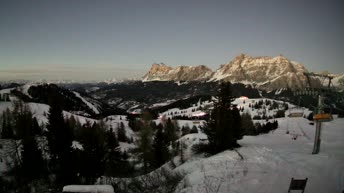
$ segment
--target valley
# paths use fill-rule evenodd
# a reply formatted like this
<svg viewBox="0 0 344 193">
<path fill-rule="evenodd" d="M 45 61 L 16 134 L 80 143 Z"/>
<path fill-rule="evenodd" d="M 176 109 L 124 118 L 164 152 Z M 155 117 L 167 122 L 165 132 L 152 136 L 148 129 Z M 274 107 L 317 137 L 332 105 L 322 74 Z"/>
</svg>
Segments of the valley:
<svg viewBox="0 0 344 193">
<path fill-rule="evenodd" d="M 312 120 L 308 120 L 313 110 L 307 107 L 302 103 L 296 104 L 292 101 L 297 101 L 287 88 L 269 92 L 253 88 L 247 85 L 235 83 L 231 87 L 234 99 L 231 103 L 240 111 L 242 123 L 246 114 L 252 119 L 253 126 L 244 125 L 254 130 L 248 130 L 243 125 L 244 137 L 237 143 L 241 146 L 233 150 L 227 150 L 214 155 L 199 152 L 195 148 L 201 144 L 207 144 L 208 138 L 203 129 L 208 127 L 209 115 L 213 111 L 218 86 L 217 82 L 187 82 L 183 83 L 170 81 L 166 82 L 154 82 L 129 82 L 106 85 L 71 84 L 67 85 L 43 84 L 28 84 L 0 90 L 1 97 L 7 95 L 10 101 L 0 101 L 0 112 L 5 112 L 7 108 L 12 111 L 16 108 L 14 101 L 23 100 L 42 129 L 43 135 L 39 133 L 37 140 L 39 149 L 46 155 L 44 159 L 49 160 L 49 151 L 46 146 L 45 133 L 49 124 L 49 93 L 56 92 L 62 107 L 64 120 L 75 120 L 82 128 L 86 125 L 103 124 L 105 131 L 113 132 L 118 140 L 118 150 L 126 155 L 125 160 L 136 169 L 129 169 L 135 172 L 131 175 L 123 175 L 113 170 L 95 178 L 94 184 L 112 184 L 117 191 L 134 192 L 130 184 L 137 180 L 142 182 L 143 188 L 153 189 L 154 185 L 150 180 L 155 179 L 155 175 L 163 175 L 158 171 L 168 171 L 169 175 L 181 176 L 173 188 L 174 192 L 276 192 L 288 189 L 291 178 L 309 178 L 306 190 L 312 192 L 340 192 L 343 185 L 344 154 L 340 150 L 344 148 L 341 142 L 344 134 L 342 114 L 334 115 L 334 121 L 325 124 L 322 133 L 322 143 L 320 153 L 315 155 L 311 154 L 315 132 L 315 127 Z M 169 159 L 157 168 L 151 167 L 147 175 L 143 170 L 143 166 L 136 152 L 142 138 L 141 127 L 134 120 L 143 120 L 147 109 L 150 113 L 152 126 L 154 133 L 158 132 L 159 127 L 165 128 L 165 124 L 173 124 L 176 132 L 173 144 L 178 144 L 177 149 L 171 144 L 167 147 L 171 153 Z M 1 139 L 1 151 L 0 176 L 5 176 L 14 158 L 7 154 L 12 142 L 7 139 Z M 71 147 L 75 152 L 84 152 L 86 143 L 75 138 Z M 288 117 L 294 111 L 301 111 L 302 117 Z M 266 125 L 279 124 L 276 128 L 271 128 Z M 144 186 L 144 181 L 150 182 Z M 333 104 L 340 107 L 340 103 Z M 157 139 L 153 135 L 151 140 Z M 339 112 L 340 108 L 332 113 Z"/>
</svg>

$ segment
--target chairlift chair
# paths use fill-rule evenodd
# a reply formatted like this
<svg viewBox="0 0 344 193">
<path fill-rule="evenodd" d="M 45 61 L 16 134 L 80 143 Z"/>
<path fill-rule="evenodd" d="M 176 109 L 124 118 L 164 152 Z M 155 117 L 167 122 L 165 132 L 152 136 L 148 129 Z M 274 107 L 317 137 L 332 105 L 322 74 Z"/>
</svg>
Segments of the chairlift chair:
<svg viewBox="0 0 344 193">
<path fill-rule="evenodd" d="M 313 118 L 315 121 L 322 122 L 328 122 L 333 120 L 332 114 L 332 110 L 333 109 L 329 108 L 329 112 L 323 112 L 314 114 Z M 328 105 L 325 106 L 329 107 Z"/>
<path fill-rule="evenodd" d="M 315 114 L 313 117 L 314 120 L 320 122 L 328 122 L 333 120 L 333 118 L 331 114 L 329 113 L 322 113 L 318 114 Z"/>
</svg>

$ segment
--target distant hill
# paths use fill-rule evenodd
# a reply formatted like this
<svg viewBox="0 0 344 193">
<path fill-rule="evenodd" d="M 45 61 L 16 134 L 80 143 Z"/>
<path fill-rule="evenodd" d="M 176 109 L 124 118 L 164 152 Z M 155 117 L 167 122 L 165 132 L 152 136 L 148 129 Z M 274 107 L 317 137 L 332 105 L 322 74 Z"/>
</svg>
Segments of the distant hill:
<svg viewBox="0 0 344 193">
<path fill-rule="evenodd" d="M 25 102 L 33 102 L 45 104 L 49 104 L 54 96 L 54 99 L 58 98 L 62 106 L 63 110 L 71 112 L 75 114 L 82 115 L 88 117 L 101 117 L 113 114 L 125 114 L 125 111 L 121 109 L 111 107 L 108 105 L 92 98 L 85 93 L 80 93 L 63 88 L 58 86 L 54 84 L 25 84 L 27 85 L 17 87 L 11 91 L 11 94 L 19 98 Z M 53 92 L 55 94 L 52 96 Z"/>
</svg>

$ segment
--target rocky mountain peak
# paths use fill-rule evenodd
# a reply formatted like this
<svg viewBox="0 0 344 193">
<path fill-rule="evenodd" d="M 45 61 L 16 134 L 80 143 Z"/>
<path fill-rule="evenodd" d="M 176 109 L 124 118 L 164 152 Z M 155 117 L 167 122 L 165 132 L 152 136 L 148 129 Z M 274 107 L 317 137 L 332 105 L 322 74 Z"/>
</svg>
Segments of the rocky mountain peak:
<svg viewBox="0 0 344 193">
<path fill-rule="evenodd" d="M 167 66 L 163 63 L 159 64 L 153 64 L 149 72 L 143 77 L 143 81 L 153 81 L 157 80 L 162 81 L 191 81 L 195 80 L 222 81 L 226 81 L 237 82 L 256 85 L 257 87 L 269 90 L 279 88 L 302 88 L 307 86 L 307 77 L 302 73 L 307 72 L 307 69 L 301 64 L 291 61 L 283 55 L 275 56 L 277 57 L 264 56 L 254 57 L 244 54 L 239 54 L 232 60 L 229 63 L 221 65 L 220 68 L 213 72 L 207 67 L 203 65 L 201 66 L 181 66 L 174 68 Z M 320 82 L 316 79 L 312 79 L 312 85 L 320 85 Z"/>
<path fill-rule="evenodd" d="M 253 57 L 242 54 L 240 54 L 227 64 L 221 66 L 214 74 L 211 80 L 217 81 L 220 80 L 235 82 L 253 83 L 254 84 L 261 88 L 270 89 L 280 88 L 284 87 L 295 88 L 302 88 L 307 84 L 305 75 L 302 73 L 308 71 L 301 64 L 291 61 L 282 55 L 274 57 L 265 56 L 261 57 Z"/>
<path fill-rule="evenodd" d="M 149 72 L 152 74 L 157 73 L 165 73 L 172 69 L 172 68 L 168 66 L 163 63 L 157 64 L 159 63 L 153 63 L 151 68 Z"/>
<path fill-rule="evenodd" d="M 154 63 L 156 64 L 152 64 L 152 66 L 148 73 L 143 77 L 143 81 L 171 81 L 169 80 L 178 81 L 190 81 L 201 80 L 205 80 L 209 79 L 212 74 L 212 70 L 207 67 L 203 65 L 197 66 L 181 66 L 174 68 L 167 66 L 166 65 L 162 63 L 158 64 Z"/>
</svg>

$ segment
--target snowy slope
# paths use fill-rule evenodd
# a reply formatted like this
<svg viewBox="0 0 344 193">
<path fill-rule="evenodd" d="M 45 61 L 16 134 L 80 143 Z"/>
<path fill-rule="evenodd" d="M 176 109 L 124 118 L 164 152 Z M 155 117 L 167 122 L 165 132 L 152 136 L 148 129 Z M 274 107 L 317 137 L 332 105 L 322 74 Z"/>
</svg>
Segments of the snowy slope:
<svg viewBox="0 0 344 193">
<path fill-rule="evenodd" d="M 80 98 L 85 104 L 87 104 L 88 107 L 93 110 L 95 114 L 100 114 L 99 110 L 91 103 L 89 102 L 85 99 L 78 93 L 74 91 L 72 92 L 74 93 L 76 97 Z"/>
<path fill-rule="evenodd" d="M 246 136 L 239 142 L 242 147 L 237 149 L 237 151 L 226 151 L 207 158 L 198 155 L 194 155 L 191 149 L 192 145 L 206 141 L 206 137 L 203 133 L 185 135 L 178 140 L 182 142 L 187 146 L 184 155 L 185 163 L 177 167 L 174 171 L 181 172 L 185 172 L 186 176 L 181 184 L 185 187 L 179 192 L 196 193 L 218 192 L 215 190 L 219 187 L 219 192 L 227 193 L 228 192 L 249 193 L 262 192 L 266 193 L 287 192 L 292 177 L 301 179 L 308 178 L 305 192 L 317 192 L 321 193 L 334 192 L 341 192 L 344 188 L 344 145 L 343 141 L 344 135 L 344 119 L 336 118 L 331 122 L 323 124 L 321 148 L 320 153 L 316 155 L 311 154 L 313 147 L 315 131 L 315 126 L 308 124 L 311 122 L 301 117 L 295 118 L 291 118 L 287 117 L 291 110 L 287 110 L 285 118 L 278 118 L 279 128 L 271 133 L 257 136 Z M 258 115 L 265 111 L 267 115 L 272 115 L 279 109 L 267 110 L 270 106 L 263 105 L 263 109 L 253 109 L 248 106 L 262 100 L 266 100 L 275 101 L 270 99 L 261 98 L 257 99 L 236 99 L 233 103 L 244 109 L 253 116 Z M 196 104 L 188 109 L 171 109 L 161 114 L 170 117 L 172 112 L 177 114 L 191 115 L 192 109 L 199 108 L 201 104 Z M 192 125 L 194 121 L 183 121 L 177 120 L 180 127 L 186 123 Z M 300 108 L 306 116 L 312 111 Z M 283 110 L 283 101 L 276 101 L 279 105 Z M 297 106 L 292 104 L 286 103 L 290 109 Z M 254 122 L 265 122 L 265 120 L 258 120 Z"/>
<path fill-rule="evenodd" d="M 263 192 L 268 193 L 287 192 L 291 178 L 308 178 L 308 181 L 305 192 L 317 192 L 321 193 L 334 192 L 341 192 L 344 186 L 344 144 L 342 140 L 344 137 L 344 119 L 336 119 L 332 122 L 324 124 L 324 128 L 322 134 L 322 141 L 320 154 L 312 155 L 313 142 L 315 127 L 308 124 L 308 120 L 301 118 L 280 118 L 279 121 L 279 127 L 275 132 L 263 135 L 255 136 L 246 136 L 238 142 L 243 146 L 236 151 L 226 151 L 211 157 L 190 161 L 178 167 L 176 170 L 187 172 L 186 179 L 190 185 L 180 192 L 207 192 L 220 186 L 219 192 L 239 192 L 246 193 Z M 292 139 L 294 135 L 298 136 L 296 140 Z M 287 131 L 291 132 L 286 135 Z"/>
<path fill-rule="evenodd" d="M 48 118 L 47 118 L 49 110 L 49 105 L 38 103 L 27 103 L 30 109 L 33 114 L 33 117 L 36 117 L 39 124 L 42 125 L 42 124 L 46 125 L 48 122 Z M 81 124 L 85 124 L 87 120 L 88 121 L 91 123 L 93 123 L 99 120 L 88 118 L 65 111 L 63 111 L 64 117 L 66 118 L 72 116 L 73 116 L 80 121 Z M 0 102 L 0 114 L 1 116 L 2 112 L 8 108 L 11 110 L 13 109 L 13 103 L 9 102 Z"/>
</svg>

